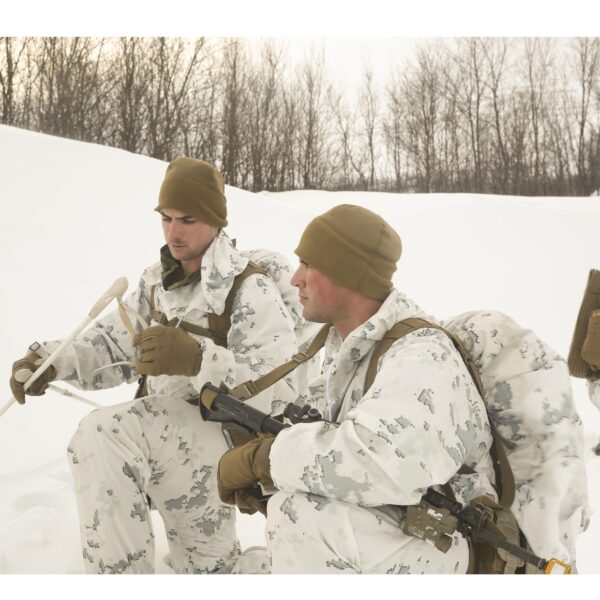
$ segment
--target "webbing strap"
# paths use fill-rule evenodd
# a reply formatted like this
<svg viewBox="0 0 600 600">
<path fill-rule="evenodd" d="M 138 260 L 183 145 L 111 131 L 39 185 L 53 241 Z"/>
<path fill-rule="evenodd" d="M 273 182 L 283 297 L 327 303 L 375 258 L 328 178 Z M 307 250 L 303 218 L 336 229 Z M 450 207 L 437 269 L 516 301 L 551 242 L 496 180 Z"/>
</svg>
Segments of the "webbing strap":
<svg viewBox="0 0 600 600">
<path fill-rule="evenodd" d="M 233 284 L 229 292 L 225 302 L 225 307 L 221 315 L 210 313 L 208 315 L 208 329 L 212 334 L 212 338 L 216 344 L 227 348 L 227 337 L 231 324 L 231 317 L 234 299 L 242 284 L 249 276 L 256 274 L 269 275 L 260 266 L 250 260 L 243 271 L 235 277 Z"/>
<path fill-rule="evenodd" d="M 152 319 L 162 325 L 170 327 L 178 326 L 188 332 L 210 338 L 216 344 L 223 347 L 227 347 L 227 337 L 231 324 L 231 314 L 234 300 L 236 295 L 245 279 L 254 274 L 267 274 L 260 266 L 250 260 L 245 269 L 235 277 L 233 284 L 227 296 L 223 313 L 220 316 L 213 313 L 208 313 L 209 328 L 204 328 L 198 325 L 184 321 L 179 322 L 177 318 L 169 320 L 163 312 L 159 311 L 155 308 L 155 296 L 156 284 L 151 288 L 149 301 L 150 315 Z"/>
<path fill-rule="evenodd" d="M 450 339 L 462 358 L 482 398 L 484 397 L 484 388 L 478 371 L 469 352 L 458 338 L 444 328 L 420 318 L 409 318 L 395 324 L 385 335 L 375 350 L 368 368 L 365 380 L 364 394 L 370 388 L 376 376 L 379 359 L 391 346 L 395 341 L 414 331 L 423 328 L 428 328 L 440 330 Z M 493 441 L 490 450 L 496 478 L 496 485 L 498 492 L 500 505 L 509 509 L 514 500 L 515 492 L 514 476 L 505 452 L 502 439 L 490 422 Z M 459 471 L 462 475 L 474 471 L 464 464 Z"/>
<path fill-rule="evenodd" d="M 299 366 L 313 357 L 323 347 L 328 336 L 332 324 L 326 324 L 316 335 L 305 352 L 296 353 L 288 362 L 277 367 L 268 373 L 257 379 L 248 381 L 241 384 L 232 389 L 228 393 L 240 400 L 246 400 L 265 390 L 287 375 Z"/>
</svg>

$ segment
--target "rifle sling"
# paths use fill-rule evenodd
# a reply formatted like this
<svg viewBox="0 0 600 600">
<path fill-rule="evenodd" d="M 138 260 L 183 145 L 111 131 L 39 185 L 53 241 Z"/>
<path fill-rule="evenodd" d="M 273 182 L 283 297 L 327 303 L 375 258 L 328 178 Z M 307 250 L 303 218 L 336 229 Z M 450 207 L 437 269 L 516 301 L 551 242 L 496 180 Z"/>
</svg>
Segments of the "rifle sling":
<svg viewBox="0 0 600 600">
<path fill-rule="evenodd" d="M 265 390 L 290 373 L 300 365 L 314 357 L 324 345 L 332 325 L 326 323 L 316 335 L 305 352 L 296 353 L 287 363 L 282 364 L 263 376 L 255 380 L 250 380 L 239 385 L 229 391 L 229 394 L 240 400 L 246 400 Z"/>
</svg>

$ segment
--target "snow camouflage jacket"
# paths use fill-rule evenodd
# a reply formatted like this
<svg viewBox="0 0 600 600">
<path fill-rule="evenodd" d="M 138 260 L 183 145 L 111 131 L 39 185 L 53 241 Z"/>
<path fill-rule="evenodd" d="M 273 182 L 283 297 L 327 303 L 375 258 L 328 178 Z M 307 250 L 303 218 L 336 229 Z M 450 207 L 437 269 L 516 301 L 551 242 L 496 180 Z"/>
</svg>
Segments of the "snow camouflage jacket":
<svg viewBox="0 0 600 600">
<path fill-rule="evenodd" d="M 300 397 L 299 402 L 312 404 L 328 419 L 340 425 L 324 422 L 296 425 L 283 431 L 277 437 L 270 452 L 271 474 L 276 487 L 284 493 L 303 492 L 368 507 L 417 504 L 428 487 L 450 482 L 458 500 L 464 502 L 484 493 L 497 499 L 491 483 L 494 477 L 490 455 L 491 435 L 485 407 L 461 357 L 447 336 L 435 329 L 421 329 L 398 340 L 380 359 L 378 373 L 368 392 L 363 396 L 366 373 L 374 347 L 397 321 L 416 316 L 432 320 L 404 295 L 394 289 L 377 313 L 343 340 L 333 327 L 325 345 L 325 359 L 321 376 L 310 385 L 308 397 Z M 470 475 L 455 475 L 464 463 L 478 472 Z M 432 545 L 431 553 L 440 553 Z M 405 535 L 398 529 L 398 537 Z"/>
<path fill-rule="evenodd" d="M 172 397 L 187 400 L 197 397 L 202 386 L 209 381 L 218 386 L 222 382 L 231 387 L 246 380 L 257 378 L 291 357 L 298 350 L 294 329 L 299 316 L 288 309 L 275 282 L 269 276 L 258 274 L 244 280 L 233 304 L 227 348 L 221 347 L 206 337 L 191 334 L 201 346 L 203 355 L 200 372 L 193 377 L 163 375 L 147 378 L 148 394 L 167 394 Z M 158 262 L 144 271 L 136 291 L 125 299 L 125 304 L 140 314 L 149 325 L 153 325 L 149 313 L 149 300 L 152 286 L 156 286 L 154 303 L 156 309 L 166 314 L 168 319 L 178 318 L 202 327 L 208 327 L 207 312 L 221 314 L 235 277 L 245 269 L 249 259 L 236 249 L 225 232 L 221 230 L 203 258 L 200 277 L 185 285 L 164 289 L 162 282 L 162 264 Z M 100 367 L 123 361 L 135 362 L 131 338 L 120 318 L 117 310 L 96 322 L 73 342 L 56 361 L 57 378 L 87 390 L 103 389 L 135 381 L 138 376 L 131 364 L 95 371 Z M 294 380 L 288 377 L 252 400 L 253 405 L 268 412 L 294 400 L 298 396 Z M 263 252 L 260 262 L 277 262 L 277 254 Z M 60 341 L 44 343 L 47 352 L 52 352 Z M 276 270 L 289 273 L 290 266 L 281 261 Z"/>
</svg>

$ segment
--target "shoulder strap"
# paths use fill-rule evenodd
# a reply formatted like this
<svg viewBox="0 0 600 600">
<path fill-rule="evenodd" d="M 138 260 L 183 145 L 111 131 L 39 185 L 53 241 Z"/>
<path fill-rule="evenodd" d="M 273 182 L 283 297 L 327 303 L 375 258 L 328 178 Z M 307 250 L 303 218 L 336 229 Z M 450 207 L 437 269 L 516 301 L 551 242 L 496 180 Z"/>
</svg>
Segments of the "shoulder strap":
<svg viewBox="0 0 600 600">
<path fill-rule="evenodd" d="M 377 373 L 379 358 L 385 354 L 393 344 L 397 340 L 418 329 L 429 325 L 421 324 L 428 322 L 415 318 L 410 318 L 397 323 L 389 330 L 386 333 L 375 349 L 368 367 L 363 390 L 363 396 L 368 391 L 375 379 Z"/>
<path fill-rule="evenodd" d="M 414 331 L 423 328 L 430 328 L 440 330 L 450 339 L 462 358 L 482 398 L 484 398 L 484 388 L 478 371 L 471 356 L 460 339 L 442 327 L 420 318 L 409 318 L 395 324 L 384 336 L 372 355 L 367 372 L 363 394 L 371 387 L 376 375 L 380 357 L 388 350 L 395 341 Z M 490 451 L 496 477 L 496 486 L 499 491 L 499 503 L 504 507 L 508 508 L 513 504 L 515 493 L 514 476 L 505 452 L 503 442 L 493 425 L 490 423 L 493 441 Z M 464 464 L 459 471 L 462 475 L 473 471 Z"/>
<path fill-rule="evenodd" d="M 212 333 L 212 337 L 216 344 L 225 347 L 227 346 L 227 337 L 231 324 L 231 316 L 234 300 L 236 295 L 244 281 L 249 277 L 255 274 L 261 274 L 268 275 L 264 269 L 250 260 L 244 270 L 236 276 L 226 299 L 224 311 L 220 316 L 213 313 L 208 314 L 209 327 L 208 328 Z"/>
<path fill-rule="evenodd" d="M 224 311 L 220 316 L 212 313 L 208 313 L 208 320 L 209 324 L 208 328 L 204 328 L 192 323 L 185 321 L 181 321 L 178 326 L 188 332 L 207 337 L 211 339 L 218 345 L 223 347 L 227 347 L 227 335 L 231 325 L 231 314 L 234 299 L 242 284 L 245 279 L 254 274 L 268 274 L 260 266 L 250 260 L 245 269 L 233 279 L 234 281 L 226 299 Z M 169 320 L 163 312 L 159 311 L 155 308 L 155 294 L 156 284 L 151 287 L 149 302 L 149 311 L 152 319 L 162 325 L 169 326 L 175 326 L 179 321 L 175 318 Z"/>
<path fill-rule="evenodd" d="M 250 380 L 239 385 L 229 391 L 229 394 L 241 400 L 246 400 L 265 390 L 287 375 L 299 366 L 310 359 L 323 347 L 328 336 L 331 325 L 326 323 L 316 335 L 305 352 L 300 352 L 296 354 L 286 363 L 282 364 L 263 376 L 255 380 Z"/>
</svg>

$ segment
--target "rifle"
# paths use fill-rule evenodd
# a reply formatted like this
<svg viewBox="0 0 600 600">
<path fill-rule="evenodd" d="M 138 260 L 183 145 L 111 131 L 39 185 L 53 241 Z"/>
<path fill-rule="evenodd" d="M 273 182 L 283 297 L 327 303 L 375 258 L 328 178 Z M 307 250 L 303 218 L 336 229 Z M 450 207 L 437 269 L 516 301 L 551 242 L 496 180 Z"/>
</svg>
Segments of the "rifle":
<svg viewBox="0 0 600 600">
<path fill-rule="evenodd" d="M 284 429 L 290 426 L 258 410 L 223 391 L 210 383 L 206 383 L 201 389 L 199 407 L 203 420 L 223 423 L 223 428 L 238 430 L 248 434 L 257 433 L 267 433 L 276 435 Z M 313 422 L 322 420 L 321 414 L 315 409 L 307 405 L 302 407 L 288 403 L 282 415 L 289 420 L 292 424 Z"/>
<path fill-rule="evenodd" d="M 555 573 L 568 574 L 572 572 L 571 566 L 564 562 L 554 558 L 549 560 L 542 558 L 527 550 L 486 529 L 486 523 L 490 516 L 490 512 L 482 502 L 465 506 L 441 493 L 429 487 L 419 506 L 407 507 L 410 516 L 404 518 L 401 527 L 405 533 L 430 541 L 442 552 L 447 552 L 451 545 L 451 535 L 456 531 L 474 542 L 483 542 L 504 550 L 548 574 Z M 234 428 L 247 433 L 267 433 L 275 435 L 291 426 L 269 416 L 234 397 L 208 382 L 201 388 L 199 407 L 203 420 L 223 423 L 224 428 Z M 288 403 L 283 414 L 292 424 L 316 422 L 322 420 L 321 413 L 307 405 L 302 407 Z"/>
</svg>

